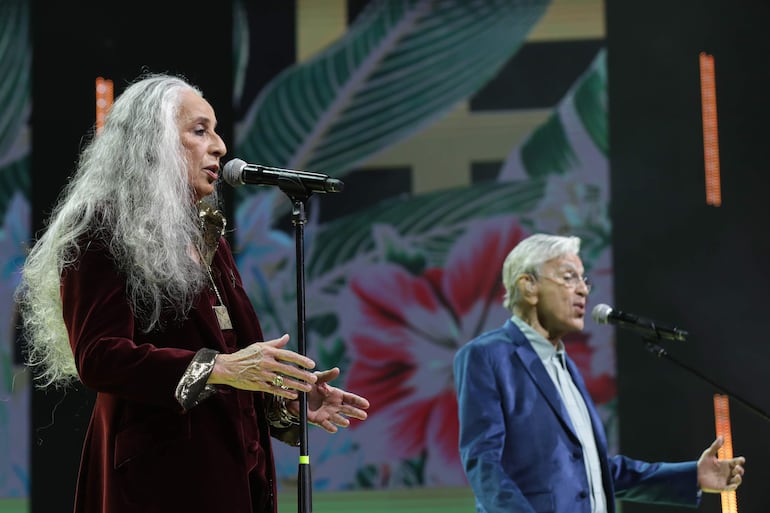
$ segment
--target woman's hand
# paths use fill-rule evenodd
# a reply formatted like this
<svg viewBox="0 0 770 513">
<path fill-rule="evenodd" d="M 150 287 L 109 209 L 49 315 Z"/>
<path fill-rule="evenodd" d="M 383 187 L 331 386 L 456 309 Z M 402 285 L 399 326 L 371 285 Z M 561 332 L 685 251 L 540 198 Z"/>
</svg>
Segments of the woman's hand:
<svg viewBox="0 0 770 513">
<path fill-rule="evenodd" d="M 315 367 L 315 362 L 311 359 L 289 350 L 281 349 L 289 342 L 289 334 L 269 341 L 254 343 L 232 354 L 220 354 L 216 357 L 214 367 L 208 380 L 208 384 L 222 384 L 245 390 L 262 391 L 294 400 L 298 397 L 297 391 L 310 392 L 318 379 L 318 375 L 307 370 Z"/>
<path fill-rule="evenodd" d="M 331 433 L 336 433 L 339 427 L 348 427 L 350 423 L 349 418 L 364 420 L 368 417 L 365 411 L 369 406 L 368 400 L 360 396 L 332 386 L 327 383 L 340 376 L 340 369 L 335 367 L 329 370 L 315 372 L 317 380 L 311 388 L 307 395 L 307 418 L 309 422 L 319 426 Z M 299 417 L 299 401 L 292 401 L 287 406 L 294 415 Z"/>
</svg>

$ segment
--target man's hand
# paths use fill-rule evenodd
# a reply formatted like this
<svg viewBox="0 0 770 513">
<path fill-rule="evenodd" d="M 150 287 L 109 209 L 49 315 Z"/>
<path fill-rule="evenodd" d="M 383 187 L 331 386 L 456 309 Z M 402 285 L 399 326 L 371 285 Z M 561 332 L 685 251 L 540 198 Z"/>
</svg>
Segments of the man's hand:
<svg viewBox="0 0 770 513">
<path fill-rule="evenodd" d="M 704 492 L 713 493 L 717 493 L 736 490 L 741 483 L 744 472 L 745 457 L 739 457 L 722 460 L 718 459 L 718 451 L 724 443 L 724 439 L 720 435 L 702 454 L 697 464 L 698 485 Z"/>
</svg>

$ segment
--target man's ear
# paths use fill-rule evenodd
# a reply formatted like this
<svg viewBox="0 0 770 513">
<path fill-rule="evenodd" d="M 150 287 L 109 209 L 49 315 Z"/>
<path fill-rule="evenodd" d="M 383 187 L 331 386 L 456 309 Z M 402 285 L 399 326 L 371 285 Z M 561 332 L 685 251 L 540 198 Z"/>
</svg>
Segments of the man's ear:
<svg viewBox="0 0 770 513">
<path fill-rule="evenodd" d="M 533 305 L 537 303 L 538 293 L 538 285 L 534 277 L 528 273 L 520 277 L 518 284 L 520 293 L 526 302 Z"/>
</svg>

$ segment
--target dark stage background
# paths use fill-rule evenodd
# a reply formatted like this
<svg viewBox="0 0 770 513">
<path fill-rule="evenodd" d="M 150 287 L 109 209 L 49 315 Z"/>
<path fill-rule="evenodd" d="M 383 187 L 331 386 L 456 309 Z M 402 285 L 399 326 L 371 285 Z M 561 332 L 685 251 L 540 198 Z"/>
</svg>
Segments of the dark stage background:
<svg viewBox="0 0 770 513">
<path fill-rule="evenodd" d="M 766 1 L 702 1 L 672 2 L 657 0 L 650 2 L 607 2 L 613 240 L 617 307 L 690 330 L 688 342 L 664 345 L 671 355 L 766 412 L 770 410 L 766 366 L 770 358 L 767 336 L 767 292 L 770 288 L 770 217 L 766 201 L 768 178 L 767 140 L 770 136 L 768 91 L 770 40 L 767 36 L 770 8 Z M 689 459 L 714 439 L 713 396 L 718 390 L 669 361 L 654 357 L 635 333 L 617 331 L 617 340 L 621 452 L 651 460 Z M 734 399 L 730 402 L 735 453 L 747 456 L 747 479 L 738 492 L 739 511 L 765 511 L 770 501 L 768 461 L 770 423 Z M 723 205 L 719 208 L 706 206 L 698 56 L 703 50 L 715 58 Z M 623 513 L 682 511 L 677 509 L 624 504 Z M 700 512 L 721 512 L 718 496 L 706 496 Z"/>
</svg>

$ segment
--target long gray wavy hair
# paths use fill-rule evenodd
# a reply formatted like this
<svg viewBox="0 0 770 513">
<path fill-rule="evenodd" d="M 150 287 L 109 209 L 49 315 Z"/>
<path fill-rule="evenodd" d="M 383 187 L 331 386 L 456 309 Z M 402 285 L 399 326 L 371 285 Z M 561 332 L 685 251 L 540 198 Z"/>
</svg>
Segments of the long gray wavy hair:
<svg viewBox="0 0 770 513">
<path fill-rule="evenodd" d="M 119 270 L 126 278 L 126 294 L 141 328 L 148 331 L 159 325 L 161 315 L 169 311 L 181 317 L 187 313 L 197 292 L 203 287 L 207 275 L 192 255 L 191 248 L 200 247 L 200 234 L 193 190 L 189 182 L 186 162 L 177 123 L 177 115 L 182 91 L 192 90 L 201 95 L 200 91 L 181 78 L 155 74 L 146 76 L 129 86 L 115 101 L 99 134 L 94 136 L 82 152 L 76 171 L 57 201 L 45 231 L 31 250 L 22 269 L 22 280 L 17 293 L 26 339 L 26 363 L 35 369 L 39 386 L 66 386 L 77 378 L 75 362 L 63 320 L 60 287 L 62 271 L 77 260 L 81 250 L 77 243 L 85 236 L 103 238 Z"/>
</svg>

